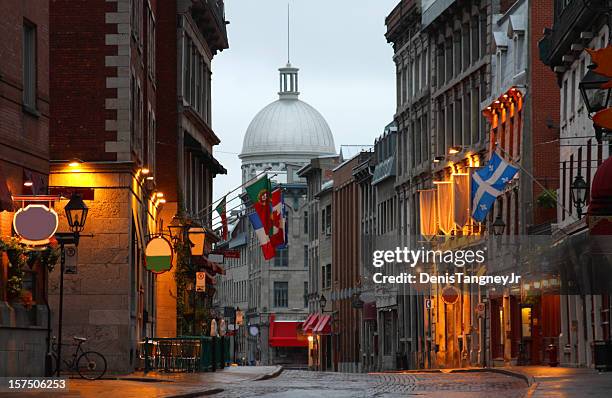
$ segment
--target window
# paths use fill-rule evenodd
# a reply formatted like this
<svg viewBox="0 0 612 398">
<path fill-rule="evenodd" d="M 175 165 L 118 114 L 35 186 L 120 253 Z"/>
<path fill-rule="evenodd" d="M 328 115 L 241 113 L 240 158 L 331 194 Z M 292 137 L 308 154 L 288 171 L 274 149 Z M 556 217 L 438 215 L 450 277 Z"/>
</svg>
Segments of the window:
<svg viewBox="0 0 612 398">
<path fill-rule="evenodd" d="M 480 17 L 479 22 L 479 26 L 480 36 L 479 40 L 480 50 L 480 58 L 483 58 L 486 54 L 486 46 L 488 30 L 487 23 L 487 11 L 483 10 Z"/>
<path fill-rule="evenodd" d="M 562 197 L 562 204 L 563 210 L 562 208 L 561 215 L 562 213 L 561 219 L 564 220 L 566 216 L 566 210 L 565 212 L 567 201 L 566 202 L 567 182 L 567 166 L 566 161 L 563 161 L 562 166 L 562 176 L 561 180 L 562 186 L 561 185 Z"/>
<path fill-rule="evenodd" d="M 478 17 L 473 17 L 471 21 L 471 62 L 473 63 L 477 61 L 479 56 L 479 40 L 478 21 Z"/>
<path fill-rule="evenodd" d="M 155 115 L 154 111 L 150 110 L 149 115 L 148 131 L 147 140 L 147 159 L 146 163 L 151 173 L 155 173 L 155 163 L 156 127 L 156 122 Z M 151 107 L 149 103 L 149 108 Z"/>
<path fill-rule="evenodd" d="M 332 210 L 331 205 L 326 206 L 326 211 L 325 216 L 326 214 L 325 223 L 325 235 L 330 236 L 332 232 Z"/>
<path fill-rule="evenodd" d="M 24 22 L 23 29 L 23 41 L 22 45 L 23 55 L 23 105 L 31 109 L 36 109 L 37 72 L 36 64 L 37 60 L 36 53 L 36 26 L 28 22 Z"/>
<path fill-rule="evenodd" d="M 302 214 L 304 214 L 303 221 L 303 232 L 304 234 L 308 234 L 308 212 L 306 211 Z"/>
<path fill-rule="evenodd" d="M 289 249 L 286 248 L 282 249 L 277 249 L 276 251 L 276 255 L 274 258 L 274 266 L 277 267 L 288 267 L 288 250 Z"/>
<path fill-rule="evenodd" d="M 321 267 L 321 287 L 322 289 L 326 289 L 331 288 L 332 280 L 332 268 L 331 264 L 326 264 Z"/>
<path fill-rule="evenodd" d="M 309 265 L 309 252 L 308 245 L 304 245 L 304 266 L 306 269 Z"/>
<path fill-rule="evenodd" d="M 567 121 L 567 114 L 568 94 L 568 82 L 566 79 L 563 83 L 563 96 L 561 104 L 562 109 L 561 110 L 561 116 L 563 121 Z"/>
<path fill-rule="evenodd" d="M 288 307 L 288 282 L 280 282 L 276 281 L 273 286 L 274 298 L 274 307 L 284 308 Z"/>
<path fill-rule="evenodd" d="M 150 79 L 155 82 L 155 46 L 156 38 L 155 21 L 153 13 L 150 7 L 148 9 L 147 32 L 147 65 Z"/>
<path fill-rule="evenodd" d="M 308 283 L 306 280 L 304 283 L 304 308 L 308 307 Z"/>
<path fill-rule="evenodd" d="M 321 231 L 323 234 L 325 233 L 326 225 L 325 226 L 326 220 L 326 208 L 323 208 L 321 214 Z"/>
</svg>

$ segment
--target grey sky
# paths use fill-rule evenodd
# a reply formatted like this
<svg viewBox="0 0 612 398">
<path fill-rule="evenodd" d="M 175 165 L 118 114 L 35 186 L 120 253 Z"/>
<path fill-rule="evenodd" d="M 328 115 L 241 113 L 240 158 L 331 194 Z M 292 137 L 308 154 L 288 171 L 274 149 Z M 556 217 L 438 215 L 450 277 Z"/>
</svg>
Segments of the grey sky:
<svg viewBox="0 0 612 398">
<path fill-rule="evenodd" d="M 343 144 L 372 144 L 375 138 L 382 133 L 384 126 L 392 120 L 395 108 L 395 69 L 392 60 L 393 51 L 390 44 L 386 42 L 384 19 L 399 0 L 289 0 L 291 7 L 291 63 L 300 68 L 300 98 L 316 108 L 326 119 L 334 135 L 337 150 Z M 260 109 L 278 98 L 278 69 L 287 62 L 287 0 L 225 0 L 230 48 L 217 55 L 213 62 L 213 128 L 222 141 L 215 149 L 215 156 L 228 170 L 228 176 L 218 176 L 214 181 L 214 200 L 241 183 L 240 162 L 237 155 L 241 150 L 244 134 L 251 120 Z"/>
</svg>

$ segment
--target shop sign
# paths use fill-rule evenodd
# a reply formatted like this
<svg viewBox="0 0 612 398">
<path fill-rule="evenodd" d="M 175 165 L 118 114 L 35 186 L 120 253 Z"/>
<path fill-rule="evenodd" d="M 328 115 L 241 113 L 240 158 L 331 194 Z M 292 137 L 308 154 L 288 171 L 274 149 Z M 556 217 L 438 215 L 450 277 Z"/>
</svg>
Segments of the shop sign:
<svg viewBox="0 0 612 398">
<path fill-rule="evenodd" d="M 445 303 L 449 305 L 455 304 L 458 301 L 460 292 L 459 291 L 456 287 L 452 286 L 447 286 L 442 289 L 442 298 Z"/>
<path fill-rule="evenodd" d="M 70 245 L 66 245 L 64 250 L 65 252 L 65 274 L 77 274 L 78 272 L 77 266 L 78 262 L 77 253 L 77 249 L 76 245 L 72 244 Z"/>
<path fill-rule="evenodd" d="M 218 264 L 223 264 L 224 262 L 224 256 L 221 254 L 209 254 L 208 256 L 208 260 L 212 262 L 214 262 Z"/>
<path fill-rule="evenodd" d="M 145 261 L 146 269 L 154 273 L 163 273 L 169 271 L 172 267 L 172 260 L 173 256 L 172 247 L 169 241 L 163 237 L 159 236 L 150 240 L 146 246 L 145 255 Z"/>
<path fill-rule="evenodd" d="M 196 272 L 196 282 L 195 291 L 198 292 L 205 292 L 206 284 L 206 273 L 204 272 Z"/>
<path fill-rule="evenodd" d="M 35 246 L 48 244 L 50 239 L 55 233 L 58 227 L 58 216 L 55 211 L 42 204 L 32 204 L 20 209 L 15 213 L 13 220 L 13 226 L 15 231 L 19 236 L 23 244 Z"/>
</svg>

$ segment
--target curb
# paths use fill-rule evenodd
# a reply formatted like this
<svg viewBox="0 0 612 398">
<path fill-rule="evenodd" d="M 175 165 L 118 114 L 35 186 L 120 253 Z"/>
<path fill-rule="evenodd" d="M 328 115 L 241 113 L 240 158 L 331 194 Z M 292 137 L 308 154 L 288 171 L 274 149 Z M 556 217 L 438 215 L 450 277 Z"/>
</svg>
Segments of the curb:
<svg viewBox="0 0 612 398">
<path fill-rule="evenodd" d="M 429 373 L 443 373 L 441 369 L 424 369 L 420 370 L 401 370 L 395 371 L 373 372 L 368 372 L 368 374 L 408 374 Z"/>
<path fill-rule="evenodd" d="M 172 395 L 165 396 L 165 398 L 193 398 L 197 397 L 214 395 L 224 391 L 223 389 L 219 388 L 212 388 L 212 389 L 196 391 L 192 392 Z"/>
<path fill-rule="evenodd" d="M 277 377 L 284 371 L 284 367 L 282 366 L 278 366 L 278 368 L 274 371 L 271 373 L 265 374 L 261 376 L 255 378 L 253 381 L 261 381 L 271 379 Z"/>
<path fill-rule="evenodd" d="M 502 374 L 513 377 L 521 379 L 526 382 L 527 386 L 530 387 L 535 383 L 535 378 L 527 375 L 521 372 L 515 371 L 499 368 L 492 368 L 488 367 L 486 368 L 479 368 L 457 369 L 453 369 L 448 372 L 451 373 L 468 373 L 489 372 Z"/>
</svg>

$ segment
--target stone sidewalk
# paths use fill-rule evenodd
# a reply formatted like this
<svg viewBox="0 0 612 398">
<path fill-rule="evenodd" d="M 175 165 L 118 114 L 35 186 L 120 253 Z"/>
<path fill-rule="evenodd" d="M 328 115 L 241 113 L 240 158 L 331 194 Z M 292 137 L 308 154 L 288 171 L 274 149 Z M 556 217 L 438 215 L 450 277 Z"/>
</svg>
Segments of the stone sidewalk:
<svg viewBox="0 0 612 398">
<path fill-rule="evenodd" d="M 186 398 L 212 395 L 223 391 L 225 386 L 234 384 L 264 380 L 278 376 L 283 371 L 282 367 L 276 366 L 247 366 L 243 367 L 228 367 L 217 372 L 199 373 L 150 373 L 145 376 L 143 373 L 136 373 L 126 376 L 93 381 L 89 381 L 78 378 L 69 379 L 69 392 L 56 392 L 0 393 L 0 397 L 80 397 L 87 398 L 91 397 L 114 398 L 118 397 L 127 398 L 161 397 L 168 398 Z"/>
<path fill-rule="evenodd" d="M 599 372 L 593 369 L 585 368 L 549 367 L 541 366 L 523 366 L 517 367 L 500 368 L 526 376 L 531 379 L 531 384 L 526 396 L 532 398 L 577 397 L 581 397 L 607 398 L 612 396 L 612 372 Z"/>
</svg>

